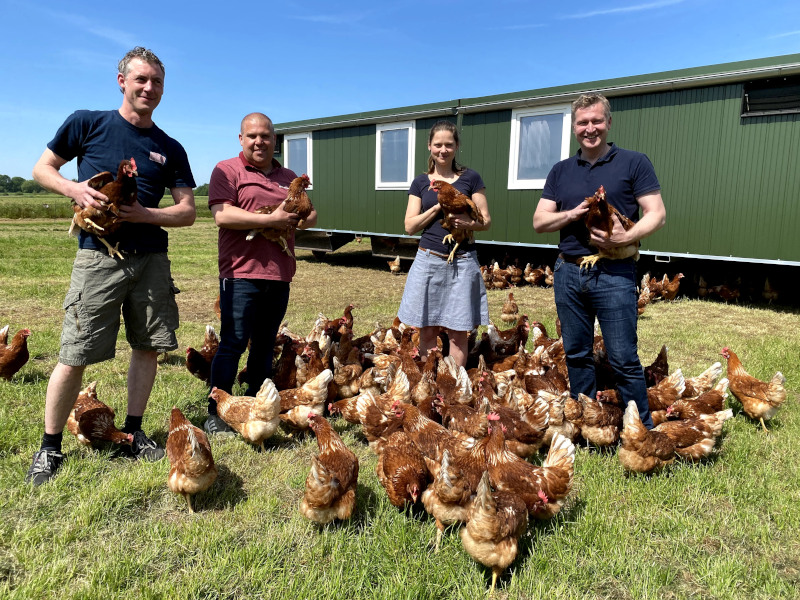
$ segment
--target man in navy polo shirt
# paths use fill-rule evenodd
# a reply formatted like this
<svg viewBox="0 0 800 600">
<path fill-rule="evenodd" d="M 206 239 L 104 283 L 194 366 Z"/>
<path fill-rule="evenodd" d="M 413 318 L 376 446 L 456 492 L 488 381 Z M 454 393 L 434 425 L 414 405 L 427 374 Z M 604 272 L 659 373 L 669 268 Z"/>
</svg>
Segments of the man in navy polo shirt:
<svg viewBox="0 0 800 600">
<path fill-rule="evenodd" d="M 123 430 L 131 435 L 130 455 L 136 459 L 157 460 L 164 456 L 164 450 L 142 432 L 142 419 L 156 375 L 158 353 L 177 349 L 178 310 L 167 256 L 168 236 L 163 227 L 189 226 L 195 221 L 194 182 L 184 148 L 155 125 L 151 115 L 160 102 L 164 89 L 164 65 L 152 51 L 137 46 L 120 60 L 116 81 L 123 96 L 120 109 L 105 111 L 78 110 L 65 120 L 34 167 L 34 179 L 48 190 L 70 197 L 78 207 L 97 206 L 108 198 L 87 184 L 88 178 L 106 170 L 116 175 L 121 160 L 133 158 L 136 162 L 138 203 L 120 207 L 122 227 L 106 239 L 120 250 L 123 258 L 112 256 L 93 234 L 81 231 L 69 289 L 63 307 L 65 311 L 59 359 L 51 375 L 46 392 L 45 429 L 40 449 L 35 454 L 25 480 L 39 486 L 52 478 L 64 459 L 61 450 L 63 429 L 80 390 L 85 367 L 114 357 L 121 312 L 125 321 L 126 338 L 132 349 L 127 378 L 127 414 Z M 59 168 L 77 157 L 78 183 L 61 176 Z M 162 208 L 158 207 L 167 187 L 175 204 Z"/>
<path fill-rule="evenodd" d="M 561 323 L 572 397 L 577 398 L 578 392 L 594 398 L 597 390 L 593 354 L 594 320 L 599 321 L 610 363 L 615 373 L 617 387 L 623 402 L 635 401 L 644 425 L 650 430 L 653 425 L 648 405 L 644 373 L 638 356 L 636 266 L 633 258 L 618 260 L 601 259 L 593 267 L 580 269 L 580 258 L 595 253 L 591 247 L 610 248 L 629 245 L 650 235 L 665 224 L 666 212 L 653 166 L 644 154 L 623 149 L 606 142 L 612 121 L 609 101 L 600 94 L 587 94 L 579 97 L 572 105 L 572 128 L 580 147 L 576 155 L 557 163 L 548 175 L 541 199 L 532 218 L 536 233 L 560 231 L 559 256 L 554 267 L 554 287 L 557 310 Z M 606 239 L 600 230 L 587 230 L 583 218 L 589 209 L 585 198 L 592 196 L 601 185 L 606 189 L 606 200 L 636 224 L 626 232 L 616 217 L 611 238 Z"/>
</svg>

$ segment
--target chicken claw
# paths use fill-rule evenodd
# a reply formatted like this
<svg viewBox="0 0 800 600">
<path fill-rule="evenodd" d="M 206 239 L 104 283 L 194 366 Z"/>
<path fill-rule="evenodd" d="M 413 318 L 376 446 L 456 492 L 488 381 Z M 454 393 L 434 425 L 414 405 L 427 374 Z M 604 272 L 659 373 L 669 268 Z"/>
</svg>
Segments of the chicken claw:
<svg viewBox="0 0 800 600">
<path fill-rule="evenodd" d="M 602 256 L 598 254 L 593 254 L 595 255 L 591 255 L 583 257 L 580 263 L 580 269 L 582 270 L 586 269 L 587 270 L 594 266 Z"/>
</svg>

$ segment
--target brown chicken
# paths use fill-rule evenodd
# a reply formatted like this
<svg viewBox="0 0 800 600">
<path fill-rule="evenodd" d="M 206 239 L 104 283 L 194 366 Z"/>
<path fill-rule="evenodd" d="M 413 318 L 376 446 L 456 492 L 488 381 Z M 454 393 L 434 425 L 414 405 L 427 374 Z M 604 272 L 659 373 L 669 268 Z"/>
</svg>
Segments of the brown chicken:
<svg viewBox="0 0 800 600">
<path fill-rule="evenodd" d="M 714 449 L 717 439 L 721 433 L 724 422 L 733 416 L 732 410 L 728 409 L 711 414 L 704 414 L 692 419 L 667 421 L 655 427 L 651 432 L 659 432 L 668 436 L 675 444 L 675 453 L 688 460 L 697 461 L 709 456 Z"/>
<path fill-rule="evenodd" d="M 711 389 L 693 398 L 681 398 L 671 405 L 667 410 L 667 418 L 685 419 L 698 417 L 702 414 L 711 414 L 723 410 L 726 397 L 727 399 L 728 379 L 723 378 Z"/>
<path fill-rule="evenodd" d="M 543 282 L 545 275 L 544 269 L 540 268 L 533 268 L 529 262 L 523 271 L 523 279 L 528 283 L 533 286 L 537 286 Z"/>
<path fill-rule="evenodd" d="M 430 185 L 430 189 L 437 192 L 438 198 L 444 217 L 441 222 L 443 228 L 450 232 L 443 239 L 443 244 L 451 243 L 455 244 L 448 257 L 447 262 L 451 264 L 458 248 L 464 242 L 474 239 L 473 231 L 462 229 L 452 229 L 452 219 L 457 215 L 465 214 L 481 225 L 485 222 L 482 213 L 471 199 L 457 190 L 449 183 L 439 180 L 433 180 Z"/>
<path fill-rule="evenodd" d="M 460 531 L 463 546 L 470 556 L 483 565 L 492 569 L 492 579 L 490 597 L 493 594 L 498 576 L 513 563 L 518 553 L 519 546 L 518 541 L 527 529 L 528 513 L 525 502 L 513 493 L 491 490 L 489 472 L 485 471 L 480 481 L 474 498 L 471 503 L 467 523 Z"/>
<path fill-rule="evenodd" d="M 584 218 L 587 229 L 601 229 L 604 233 L 607 240 L 611 237 L 614 225 L 614 215 L 618 218 L 623 228 L 627 231 L 634 227 L 634 222 L 622 214 L 613 206 L 607 202 L 604 187 L 601 185 L 592 197 L 587 197 L 586 200 L 589 204 L 589 209 Z M 626 246 L 598 249 L 598 253 L 583 258 L 581 264 L 582 269 L 594 266 L 597 261 L 603 258 L 614 260 L 624 259 L 633 257 L 638 258 L 639 241 Z"/>
<path fill-rule="evenodd" d="M 744 411 L 751 419 L 759 420 L 765 432 L 768 431 L 764 422 L 774 417 L 778 409 L 785 401 L 787 397 L 785 386 L 786 379 L 780 371 L 775 374 L 769 382 L 759 380 L 747 373 L 737 355 L 726 346 L 720 354 L 727 359 L 727 377 L 729 381 L 729 389 L 741 404 Z"/>
<path fill-rule="evenodd" d="M 468 518 L 472 498 L 474 493 L 474 489 L 467 472 L 451 458 L 451 450 L 445 450 L 432 484 L 423 492 L 422 499 L 426 511 L 436 519 L 437 530 L 434 545 L 434 551 L 438 552 L 444 530 L 447 526 L 465 522 Z"/>
<path fill-rule="evenodd" d="M 422 454 L 417 447 L 403 431 L 394 431 L 388 438 L 382 448 L 376 468 L 376 473 L 381 484 L 386 491 L 390 501 L 395 507 L 402 507 L 407 503 L 415 504 L 427 487 L 429 476 L 429 472 Z"/>
<path fill-rule="evenodd" d="M 395 275 L 400 274 L 401 270 L 401 263 L 400 256 L 397 254 L 396 258 L 390 261 L 387 261 L 391 273 Z"/>
<path fill-rule="evenodd" d="M 29 351 L 27 345 L 27 339 L 31 334 L 31 330 L 26 328 L 18 331 L 12 339 L 11 344 L 6 344 L 8 332 L 8 326 L 3 328 L 3 338 L 0 342 L 0 378 L 10 381 L 14 374 L 15 374 L 29 361 Z"/>
<path fill-rule="evenodd" d="M 322 416 L 328 397 L 328 387 L 333 379 L 332 370 L 324 369 L 321 373 L 305 382 L 301 387 L 289 390 L 280 391 L 280 419 L 284 424 L 296 429 L 305 430 L 310 426 L 307 419 L 309 411 Z"/>
<path fill-rule="evenodd" d="M 581 434 L 586 440 L 600 447 L 606 447 L 616 444 L 619 439 L 620 431 L 622 427 L 623 411 L 617 406 L 590 398 L 580 393 L 578 399 L 582 408 L 582 415 L 580 423 Z"/>
<path fill-rule="evenodd" d="M 540 519 L 549 519 L 559 512 L 564 503 L 572 485 L 575 451 L 573 443 L 559 434 L 555 435 L 546 458 L 541 467 L 532 464 L 520 458 L 505 447 L 504 436 L 502 427 L 491 424 L 485 450 L 490 478 L 496 485 L 498 490 L 516 494 L 524 501 L 531 516 Z"/>
<path fill-rule="evenodd" d="M 684 398 L 691 398 L 696 397 L 712 389 L 722 372 L 722 366 L 720 362 L 716 362 L 699 375 L 692 378 L 685 379 L 685 387 L 681 397 Z"/>
<path fill-rule="evenodd" d="M 356 501 L 356 490 L 359 468 L 359 463 L 355 454 L 349 450 L 325 418 L 311 412 L 306 417 L 309 425 L 316 436 L 320 455 L 312 457 L 312 466 L 305 483 L 305 491 L 300 507 L 301 514 L 310 520 L 322 524 L 331 523 L 334 519 L 345 520 L 351 518 Z"/>
<path fill-rule="evenodd" d="M 273 435 L 279 426 L 279 415 L 281 407 L 281 398 L 273 382 L 269 378 L 265 380 L 255 397 L 243 396 L 233 396 L 222 390 L 215 387 L 211 389 L 210 397 L 216 400 L 218 414 L 227 424 L 241 435 L 248 442 L 265 450 L 264 441 Z"/>
<path fill-rule="evenodd" d="M 137 202 L 138 197 L 137 186 L 135 178 L 138 174 L 135 159 L 120 161 L 116 178 L 108 171 L 101 172 L 87 180 L 87 185 L 105 195 L 109 200 L 100 203 L 100 207 L 96 208 L 92 206 L 81 207 L 73 203 L 74 216 L 70 229 L 70 235 L 76 225 L 87 232 L 96 235 L 101 243 L 107 247 L 109 255 L 124 258 L 118 249 L 118 243 L 113 247 L 103 238 L 112 234 L 118 230 L 122 223 L 119 211 L 119 207 L 124 205 L 129 206 Z"/>
<path fill-rule="evenodd" d="M 198 350 L 192 347 L 188 347 L 186 351 L 186 366 L 188 371 L 193 375 L 202 381 L 208 383 L 210 379 L 211 364 L 219 346 L 219 339 L 214 329 L 211 325 L 207 325 L 206 328 L 203 346 Z"/>
<path fill-rule="evenodd" d="M 652 364 L 644 368 L 644 373 L 646 385 L 649 387 L 654 386 L 669 375 L 668 358 L 668 349 L 666 345 L 662 345 L 661 350 Z"/>
<path fill-rule="evenodd" d="M 67 429 L 74 435 L 80 443 L 90 447 L 95 442 L 109 441 L 118 444 L 130 445 L 133 440 L 133 435 L 120 431 L 114 424 L 115 413 L 113 409 L 98 399 L 96 391 L 97 382 L 91 382 L 78 396 L 67 420 Z"/>
<path fill-rule="evenodd" d="M 186 499 L 190 512 L 194 512 L 190 496 L 209 489 L 218 476 L 218 470 L 214 462 L 209 441 L 205 433 L 199 428 L 191 424 L 177 407 L 173 407 L 171 414 L 169 426 L 169 433 L 166 445 L 166 452 L 170 465 L 168 480 L 168 486 L 172 492 L 181 495 Z"/>
<path fill-rule="evenodd" d="M 290 184 L 283 210 L 300 215 L 297 227 L 301 229 L 304 223 L 314 208 L 305 190 L 311 185 L 308 175 L 304 174 L 294 179 Z M 256 237 L 259 233 L 269 240 L 278 243 L 286 254 L 293 256 L 287 241 L 291 234 L 290 230 L 269 228 L 252 229 L 245 238 L 250 241 Z M 276 210 L 279 205 L 262 206 L 255 210 L 255 214 L 270 214 Z"/>
<path fill-rule="evenodd" d="M 623 429 L 621 435 L 621 445 L 618 452 L 619 459 L 625 471 L 649 474 L 658 471 L 675 460 L 675 444 L 669 436 L 655 430 L 647 430 L 641 422 L 637 405 L 634 401 L 629 401 L 623 417 Z"/>
<path fill-rule="evenodd" d="M 501 320 L 506 323 L 511 323 L 516 324 L 519 313 L 517 302 L 515 301 L 513 292 L 509 292 L 507 300 L 504 303 L 501 312 Z"/>
<path fill-rule="evenodd" d="M 665 282 L 662 288 L 661 294 L 664 300 L 669 301 L 674 300 L 678 293 L 680 284 L 680 280 L 684 278 L 684 275 L 681 273 L 677 273 L 672 279 Z"/>
</svg>

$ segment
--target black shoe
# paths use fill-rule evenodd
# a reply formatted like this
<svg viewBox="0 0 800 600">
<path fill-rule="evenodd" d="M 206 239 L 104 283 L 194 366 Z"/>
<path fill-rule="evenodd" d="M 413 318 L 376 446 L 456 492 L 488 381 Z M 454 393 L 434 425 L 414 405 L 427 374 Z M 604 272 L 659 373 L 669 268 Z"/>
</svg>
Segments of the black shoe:
<svg viewBox="0 0 800 600">
<path fill-rule="evenodd" d="M 139 460 L 144 460 L 150 462 L 157 461 L 164 457 L 165 453 L 164 449 L 155 442 L 147 437 L 142 430 L 133 433 L 133 441 L 130 446 L 130 454 L 132 458 Z"/>
<path fill-rule="evenodd" d="M 206 420 L 203 427 L 206 433 L 211 436 L 229 437 L 235 435 L 235 430 L 230 427 L 222 418 L 217 415 L 212 415 L 210 414 Z"/>
<path fill-rule="evenodd" d="M 26 475 L 25 480 L 26 483 L 32 483 L 35 487 L 43 484 L 52 479 L 60 467 L 64 459 L 64 454 L 53 450 L 39 450 L 34 454 L 32 463 Z"/>
</svg>

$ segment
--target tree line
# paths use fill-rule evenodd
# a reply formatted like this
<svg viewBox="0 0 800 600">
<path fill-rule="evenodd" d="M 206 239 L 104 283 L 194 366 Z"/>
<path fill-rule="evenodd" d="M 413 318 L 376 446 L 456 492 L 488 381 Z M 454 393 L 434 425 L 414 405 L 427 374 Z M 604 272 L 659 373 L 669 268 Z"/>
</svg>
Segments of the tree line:
<svg viewBox="0 0 800 600">
<path fill-rule="evenodd" d="M 32 194 L 49 193 L 42 186 L 32 179 L 28 180 L 21 177 L 11 177 L 0 173 L 0 193 L 13 194 Z M 208 196 L 208 185 L 207 183 L 197 187 L 194 191 L 196 195 L 203 196 Z"/>
<path fill-rule="evenodd" d="M 0 193 L 16 193 L 33 194 L 46 192 L 46 190 L 34 180 L 27 180 L 21 177 L 11 177 L 0 173 Z"/>
</svg>

